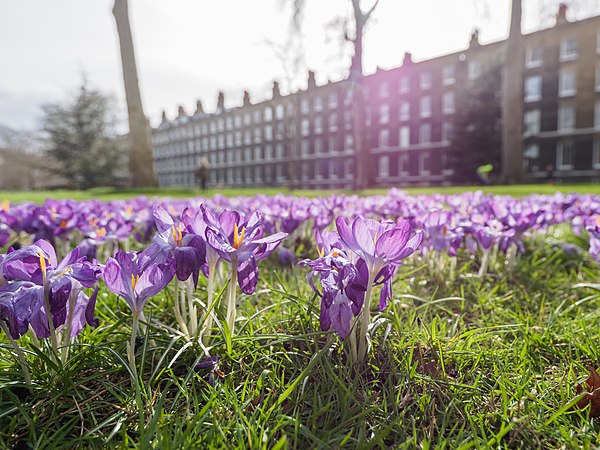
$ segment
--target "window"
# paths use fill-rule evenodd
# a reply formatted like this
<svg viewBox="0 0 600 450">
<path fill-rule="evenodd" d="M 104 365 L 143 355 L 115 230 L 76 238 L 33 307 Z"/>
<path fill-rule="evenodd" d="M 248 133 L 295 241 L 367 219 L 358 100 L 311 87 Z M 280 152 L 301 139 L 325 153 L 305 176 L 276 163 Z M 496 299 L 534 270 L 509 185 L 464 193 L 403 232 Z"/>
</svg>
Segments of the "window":
<svg viewBox="0 0 600 450">
<path fill-rule="evenodd" d="M 569 37 L 562 40 L 560 46 L 560 61 L 569 61 L 577 58 L 577 41 L 575 37 Z"/>
<path fill-rule="evenodd" d="M 598 130 L 599 128 L 600 130 L 600 100 L 596 100 L 594 107 L 594 128 Z"/>
<path fill-rule="evenodd" d="M 317 154 L 323 153 L 323 141 L 321 137 L 319 137 L 314 139 L 314 153 Z"/>
<path fill-rule="evenodd" d="M 539 144 L 531 144 L 526 147 L 523 153 L 523 168 L 528 172 L 534 172 L 539 171 Z"/>
<path fill-rule="evenodd" d="M 595 74 L 595 90 L 596 92 L 600 92 L 600 64 L 598 64 L 596 65 Z"/>
<path fill-rule="evenodd" d="M 430 168 L 430 164 L 431 160 L 429 152 L 424 152 L 419 155 L 419 174 L 423 176 L 427 176 L 431 174 Z"/>
<path fill-rule="evenodd" d="M 446 114 L 451 114 L 455 112 L 455 96 L 454 92 L 445 92 L 443 95 L 442 101 L 442 105 L 443 113 Z"/>
<path fill-rule="evenodd" d="M 385 98 L 389 97 L 389 86 L 387 82 L 382 82 L 379 87 L 379 97 L 381 98 Z"/>
<path fill-rule="evenodd" d="M 409 169 L 408 167 L 409 159 L 407 154 L 403 154 L 398 156 L 398 175 L 401 176 L 408 176 L 409 174 Z"/>
<path fill-rule="evenodd" d="M 338 127 L 337 122 L 337 113 L 333 112 L 329 114 L 329 130 L 333 132 L 334 131 L 336 131 Z"/>
<path fill-rule="evenodd" d="M 524 137 L 534 136 L 539 134 L 540 130 L 541 112 L 538 108 L 534 110 L 526 111 L 524 114 L 524 131 L 523 133 Z"/>
<path fill-rule="evenodd" d="M 379 157 L 378 166 L 378 176 L 383 178 L 389 176 L 389 156 L 381 156 Z"/>
<path fill-rule="evenodd" d="M 575 69 L 562 69 L 559 73 L 559 96 L 561 97 L 572 96 L 576 94 L 576 73 Z"/>
<path fill-rule="evenodd" d="M 572 105 L 560 105 L 558 111 L 558 122 L 557 131 L 569 131 L 575 129 L 575 107 Z"/>
<path fill-rule="evenodd" d="M 270 141 L 273 139 L 273 134 L 272 127 L 271 125 L 267 125 L 264 130 L 265 138 L 265 140 Z"/>
<path fill-rule="evenodd" d="M 399 118 L 401 121 L 405 121 L 410 119 L 410 102 L 408 101 L 403 101 L 400 103 L 399 112 Z"/>
<path fill-rule="evenodd" d="M 219 133 L 220 132 L 224 131 L 224 121 L 223 119 L 219 119 L 217 123 L 218 129 Z"/>
<path fill-rule="evenodd" d="M 306 136 L 310 133 L 310 123 L 308 119 L 303 119 L 301 123 L 301 135 Z"/>
<path fill-rule="evenodd" d="M 319 96 L 318 96 L 314 98 L 314 110 L 317 111 L 322 111 L 323 109 L 323 105 L 322 98 Z"/>
<path fill-rule="evenodd" d="M 310 107 L 308 99 L 302 99 L 301 102 L 301 112 L 304 114 L 308 114 L 310 111 Z"/>
<path fill-rule="evenodd" d="M 379 148 L 383 149 L 384 148 L 388 148 L 389 146 L 389 130 L 385 129 L 381 129 L 379 133 Z"/>
<path fill-rule="evenodd" d="M 541 100 L 542 86 L 542 78 L 539 74 L 534 76 L 530 76 L 525 79 L 525 89 L 524 98 L 525 102 L 533 102 Z"/>
<path fill-rule="evenodd" d="M 236 115 L 234 118 L 234 127 L 238 128 L 241 127 L 242 123 L 242 119 L 241 115 Z"/>
<path fill-rule="evenodd" d="M 558 170 L 569 170 L 573 169 L 574 165 L 574 141 L 570 140 L 560 141 L 557 144 L 556 166 Z"/>
<path fill-rule="evenodd" d="M 320 116 L 315 116 L 314 123 L 314 132 L 318 134 L 322 133 L 323 131 L 323 123 L 322 116 L 318 115 Z"/>
<path fill-rule="evenodd" d="M 337 151 L 337 136 L 335 135 L 330 135 L 328 141 L 328 150 L 329 152 L 333 152 Z"/>
<path fill-rule="evenodd" d="M 403 76 L 400 80 L 399 86 L 399 90 L 400 94 L 405 94 L 409 92 L 410 90 L 410 78 L 407 76 Z"/>
<path fill-rule="evenodd" d="M 427 71 L 423 72 L 420 76 L 420 87 L 422 90 L 426 90 L 431 88 L 432 84 L 432 77 L 431 72 Z"/>
<path fill-rule="evenodd" d="M 273 118 L 273 112 L 271 107 L 267 107 L 264 111 L 264 120 L 267 121 L 271 121 Z"/>
<path fill-rule="evenodd" d="M 350 134 L 346 134 L 345 139 L 345 150 L 348 151 L 352 151 L 354 147 L 353 136 Z"/>
<path fill-rule="evenodd" d="M 600 169 L 600 138 L 596 137 L 593 142 L 592 164 L 592 168 L 595 169 Z"/>
<path fill-rule="evenodd" d="M 250 125 L 251 121 L 251 117 L 250 113 L 246 113 L 245 115 L 244 113 L 244 120 L 243 118 L 244 124 L 245 126 Z"/>
<path fill-rule="evenodd" d="M 455 83 L 455 65 L 453 64 L 448 64 L 443 67 L 442 72 L 442 77 L 444 86 L 445 85 L 450 85 Z"/>
<path fill-rule="evenodd" d="M 431 124 L 425 123 L 426 124 L 421 124 L 419 130 L 419 142 L 422 144 L 427 144 L 431 143 Z"/>
<path fill-rule="evenodd" d="M 308 139 L 303 139 L 301 142 L 301 154 L 302 156 L 306 156 L 309 155 L 310 151 L 310 143 Z"/>
<path fill-rule="evenodd" d="M 379 121 L 381 124 L 385 124 L 389 123 L 390 117 L 390 110 L 389 105 L 385 104 L 380 106 L 379 115 Z"/>
<path fill-rule="evenodd" d="M 275 115 L 276 119 L 280 120 L 283 119 L 284 115 L 284 108 L 282 104 L 278 104 L 275 108 Z"/>
<path fill-rule="evenodd" d="M 442 125 L 441 134 L 441 138 L 443 142 L 449 142 L 452 140 L 453 130 L 453 124 L 449 122 L 443 122 Z"/>
<path fill-rule="evenodd" d="M 482 70 L 481 66 L 481 62 L 477 60 L 473 60 L 468 63 L 468 79 L 472 81 L 473 80 L 475 80 L 481 76 L 481 72 Z"/>
<path fill-rule="evenodd" d="M 431 97 L 429 96 L 422 96 L 420 102 L 420 117 L 422 118 L 426 118 L 431 116 Z"/>
<path fill-rule="evenodd" d="M 332 108 L 336 108 L 338 105 L 338 97 L 336 92 L 333 92 L 329 94 L 329 107 Z"/>
<path fill-rule="evenodd" d="M 596 35 L 596 53 L 600 55 L 600 30 Z"/>
<path fill-rule="evenodd" d="M 402 148 L 408 148 L 410 145 L 410 127 L 406 126 L 402 126 L 404 127 L 400 127 L 399 134 L 399 146 Z"/>
<path fill-rule="evenodd" d="M 540 67 L 542 63 L 542 51 L 541 47 L 527 47 L 525 55 L 525 67 L 528 69 Z"/>
<path fill-rule="evenodd" d="M 253 122 L 257 124 L 261 122 L 262 115 L 260 110 L 258 109 L 256 109 L 253 114 Z"/>
<path fill-rule="evenodd" d="M 261 147 L 259 146 L 255 146 L 254 149 L 254 160 L 257 161 L 261 160 L 262 158 L 261 151 Z"/>
<path fill-rule="evenodd" d="M 262 140 L 261 135 L 261 129 L 259 128 L 254 128 L 253 132 L 254 138 L 254 143 L 261 143 Z"/>
<path fill-rule="evenodd" d="M 283 159 L 284 157 L 284 145 L 280 143 L 278 143 L 275 148 L 276 156 L 277 159 Z"/>
</svg>

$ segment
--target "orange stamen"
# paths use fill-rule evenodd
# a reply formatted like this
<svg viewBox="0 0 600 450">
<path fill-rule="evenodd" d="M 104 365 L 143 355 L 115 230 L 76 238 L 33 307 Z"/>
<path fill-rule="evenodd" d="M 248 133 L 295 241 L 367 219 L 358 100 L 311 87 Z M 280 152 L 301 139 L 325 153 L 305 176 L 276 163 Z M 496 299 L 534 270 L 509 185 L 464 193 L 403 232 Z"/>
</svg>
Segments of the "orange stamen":
<svg viewBox="0 0 600 450">
<path fill-rule="evenodd" d="M 245 231 L 245 227 L 242 227 L 241 234 L 239 232 L 238 225 L 234 223 L 234 237 L 233 235 L 234 240 L 233 247 L 236 249 L 238 249 L 244 239 Z"/>
<path fill-rule="evenodd" d="M 135 275 L 135 277 L 132 273 L 131 278 L 131 282 L 132 290 L 135 290 L 135 287 L 139 280 L 139 275 Z"/>
</svg>

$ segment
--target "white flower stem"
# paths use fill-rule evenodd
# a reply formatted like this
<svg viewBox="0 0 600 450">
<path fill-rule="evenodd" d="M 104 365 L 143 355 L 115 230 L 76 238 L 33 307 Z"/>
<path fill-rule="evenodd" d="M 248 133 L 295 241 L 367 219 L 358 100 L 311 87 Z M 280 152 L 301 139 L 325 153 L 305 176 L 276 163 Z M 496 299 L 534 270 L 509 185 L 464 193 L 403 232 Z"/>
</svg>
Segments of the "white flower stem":
<svg viewBox="0 0 600 450">
<path fill-rule="evenodd" d="M 186 281 L 186 290 L 188 309 L 188 321 L 189 325 L 188 328 L 190 333 L 192 337 L 197 338 L 198 324 L 198 319 L 197 314 L 196 307 L 194 303 L 194 284 L 193 279 L 191 274 Z"/>
<path fill-rule="evenodd" d="M 75 305 L 77 297 L 77 292 L 72 288 L 69 298 L 69 307 L 67 321 L 65 328 L 62 331 L 62 350 L 61 361 L 63 365 L 65 364 L 67 359 L 70 345 L 71 341 L 71 337 L 72 323 Z"/>
<path fill-rule="evenodd" d="M 490 257 L 490 253 L 491 247 L 487 247 L 489 248 L 483 250 L 483 252 L 480 269 L 478 273 L 478 277 L 481 278 L 486 275 L 489 263 Z"/>
<path fill-rule="evenodd" d="M 181 330 L 189 340 L 190 335 L 189 331 L 181 313 L 180 306 L 179 298 L 180 284 L 179 280 L 176 277 L 175 282 L 174 305 L 173 310 L 174 308 L 175 318 L 179 325 Z"/>
<path fill-rule="evenodd" d="M 374 271 L 369 271 L 369 274 L 367 288 L 364 299 L 363 307 L 360 316 L 358 343 L 358 352 L 357 359 L 358 363 L 362 364 L 365 363 L 368 346 L 367 332 L 370 321 L 370 303 L 371 295 L 375 274 L 371 273 Z"/>
<path fill-rule="evenodd" d="M 22 351 L 18 344 L 13 338 L 5 322 L 0 319 L 0 325 L 2 329 L 7 336 L 16 353 L 26 384 L 31 388 L 31 379 L 26 360 Z"/>
<path fill-rule="evenodd" d="M 212 265 L 214 266 L 209 266 L 208 280 L 207 285 L 207 309 L 205 313 L 206 317 L 203 327 L 200 334 L 201 339 L 204 345 L 208 345 L 209 336 L 212 327 L 214 310 L 217 306 L 213 307 L 214 286 L 215 276 L 215 272 L 216 266 Z"/>
<path fill-rule="evenodd" d="M 130 340 L 127 347 L 127 352 L 129 365 L 135 379 L 136 386 L 138 382 L 137 378 L 138 378 L 136 365 L 135 358 L 135 347 L 138 328 L 139 320 L 139 311 L 134 310 L 133 313 L 132 330 Z"/>
<path fill-rule="evenodd" d="M 234 259 L 231 264 L 231 279 L 228 291 L 227 318 L 227 323 L 231 337 L 235 336 L 234 335 L 234 331 L 236 315 L 236 297 L 237 275 L 237 261 Z"/>
</svg>

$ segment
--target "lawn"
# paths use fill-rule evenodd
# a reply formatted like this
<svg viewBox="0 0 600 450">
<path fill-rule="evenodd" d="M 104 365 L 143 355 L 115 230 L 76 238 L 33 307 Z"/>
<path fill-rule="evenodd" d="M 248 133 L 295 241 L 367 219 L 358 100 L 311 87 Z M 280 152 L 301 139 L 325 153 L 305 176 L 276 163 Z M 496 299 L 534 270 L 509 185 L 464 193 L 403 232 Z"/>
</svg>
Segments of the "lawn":
<svg viewBox="0 0 600 450">
<path fill-rule="evenodd" d="M 132 189 L 96 188 L 84 191 L 61 190 L 45 191 L 0 191 L 0 201 L 18 202 L 31 201 L 41 204 L 46 198 L 82 200 L 97 199 L 107 201 L 115 199 L 127 199 L 142 195 L 150 198 L 155 197 L 187 198 L 194 197 L 211 197 L 218 194 L 228 197 L 243 195 L 250 196 L 262 194 L 270 196 L 282 194 L 314 198 L 336 193 L 341 195 L 348 191 L 298 190 L 291 191 L 283 187 L 209 189 L 204 192 L 196 188 L 179 188 L 169 187 L 167 188 Z M 559 185 L 534 184 L 530 185 L 467 186 L 419 187 L 399 188 L 411 194 L 433 194 L 437 193 L 450 194 L 480 190 L 486 193 L 497 195 L 508 195 L 519 197 L 534 194 L 552 194 L 556 192 L 592 194 L 596 195 L 600 194 L 600 184 L 567 184 Z M 384 195 L 389 190 L 382 188 L 374 188 L 357 193 L 361 195 Z"/>
<path fill-rule="evenodd" d="M 128 368 L 125 348 L 131 332 L 131 313 L 126 304 L 102 284 L 95 313 L 100 323 L 96 328 L 86 327 L 71 348 L 67 363 L 57 367 L 48 358 L 47 342 L 37 343 L 29 333 L 19 340 L 29 362 L 34 386 L 30 392 L 22 381 L 22 373 L 4 334 L 0 344 L 0 448 L 73 448 L 118 447 L 155 448 L 451 448 L 594 448 L 600 440 L 599 419 L 589 419 L 587 410 L 572 410 L 578 384 L 587 378 L 590 367 L 600 367 L 600 308 L 599 265 L 588 253 L 588 236 L 574 234 L 567 222 L 535 232 L 524 238 L 525 252 L 511 262 L 500 253 L 491 259 L 487 274 L 477 277 L 481 255 L 461 246 L 455 258 L 442 251 L 416 254 L 399 267 L 393 283 L 394 297 L 385 311 L 372 307 L 371 349 L 365 365 L 349 361 L 346 344 L 332 331 L 322 332 L 319 325 L 319 300 L 306 281 L 307 269 L 294 264 L 282 265 L 276 257 L 260 263 L 260 279 L 254 295 L 239 295 L 235 337 L 229 342 L 225 328 L 225 310 L 217 309 L 217 320 L 210 343 L 210 354 L 220 357 L 219 368 L 193 369 L 204 357 L 202 348 L 182 337 L 173 318 L 174 284 L 149 300 L 145 308 L 147 327 L 143 338 L 138 338 L 136 359 L 142 380 L 136 394 Z M 317 257 L 310 230 L 295 237 L 296 257 Z M 207 301 L 207 279 L 201 275 L 195 297 L 201 302 Z M 502 187 L 489 190 L 519 196 L 529 191 L 524 187 Z M 600 192 L 600 185 L 581 187 L 565 186 L 563 191 Z M 168 196 L 185 195 L 184 191 L 168 190 Z M 227 290 L 224 280 L 217 291 Z M 132 242 L 132 248 L 144 248 Z"/>
</svg>

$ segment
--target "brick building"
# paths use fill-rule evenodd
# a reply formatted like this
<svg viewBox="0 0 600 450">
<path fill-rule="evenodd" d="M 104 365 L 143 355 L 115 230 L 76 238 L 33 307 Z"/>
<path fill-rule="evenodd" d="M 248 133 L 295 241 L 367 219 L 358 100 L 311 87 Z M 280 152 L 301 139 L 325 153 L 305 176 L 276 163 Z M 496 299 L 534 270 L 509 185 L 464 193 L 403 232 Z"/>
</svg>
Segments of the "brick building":
<svg viewBox="0 0 600 450">
<path fill-rule="evenodd" d="M 368 168 L 369 184 L 375 186 L 428 185 L 461 182 L 453 177 L 448 156 L 454 129 L 454 114 L 461 106 L 461 92 L 488 70 L 502 70 L 505 41 L 481 45 L 475 31 L 466 50 L 415 63 L 407 52 L 400 67 L 368 74 L 356 85 L 346 80 L 317 86 L 314 73 L 309 72 L 307 88 L 285 96 L 280 95 L 278 84 L 274 82 L 272 99 L 253 104 L 245 91 L 242 106 L 229 109 L 224 108 L 224 95 L 220 93 L 216 112 L 205 113 L 199 101 L 195 113 L 189 115 L 180 107 L 177 119 L 168 120 L 164 113 L 161 125 L 153 130 L 154 166 L 161 186 L 190 186 L 195 184 L 201 157 L 210 162 L 210 184 L 229 186 L 287 186 L 307 188 L 349 188 L 353 186 L 356 160 L 350 102 L 353 89 L 363 89 L 367 99 L 366 124 L 366 142 L 371 164 Z M 522 60 L 524 84 L 523 107 L 523 166 L 529 179 L 543 179 L 551 169 L 557 179 L 567 181 L 600 180 L 600 15 L 573 23 L 566 20 L 566 8 L 560 7 L 555 27 L 523 35 L 523 54 L 514 56 Z"/>
</svg>

